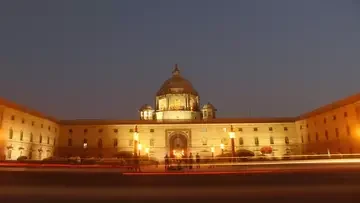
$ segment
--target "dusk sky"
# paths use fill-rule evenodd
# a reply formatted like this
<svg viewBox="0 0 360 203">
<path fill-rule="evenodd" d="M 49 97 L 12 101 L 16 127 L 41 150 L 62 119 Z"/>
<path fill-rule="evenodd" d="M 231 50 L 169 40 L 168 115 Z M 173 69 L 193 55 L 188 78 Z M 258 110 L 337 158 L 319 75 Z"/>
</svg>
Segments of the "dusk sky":
<svg viewBox="0 0 360 203">
<path fill-rule="evenodd" d="M 218 117 L 273 117 L 296 116 L 352 94 L 360 92 L 360 4 L 350 0 L 240 0 L 161 0 L 133 0 L 101 1 L 83 0 L 71 1 L 9 0 L 0 2 L 0 96 L 9 100 L 60 119 L 138 119 L 138 110 L 141 105 L 147 103 L 153 105 L 155 95 L 163 82 L 170 77 L 175 63 L 178 63 L 182 74 L 192 83 L 199 93 L 202 105 L 210 101 L 218 110 Z"/>
</svg>

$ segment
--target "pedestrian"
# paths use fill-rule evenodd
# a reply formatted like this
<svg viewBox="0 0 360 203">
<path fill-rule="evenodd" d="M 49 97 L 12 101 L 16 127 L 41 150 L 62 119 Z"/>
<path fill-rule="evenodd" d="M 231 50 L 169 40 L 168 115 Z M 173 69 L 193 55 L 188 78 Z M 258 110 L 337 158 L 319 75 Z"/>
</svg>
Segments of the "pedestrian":
<svg viewBox="0 0 360 203">
<path fill-rule="evenodd" d="M 200 156 L 198 152 L 196 155 L 196 165 L 197 163 L 196 168 L 198 168 L 199 170 L 200 166 Z"/>
<path fill-rule="evenodd" d="M 169 168 L 169 158 L 167 153 L 164 158 L 165 164 L 165 170 L 166 172 Z"/>
<path fill-rule="evenodd" d="M 191 152 L 189 155 L 188 164 L 189 162 L 189 169 L 191 170 L 193 166 L 193 156 Z"/>
</svg>

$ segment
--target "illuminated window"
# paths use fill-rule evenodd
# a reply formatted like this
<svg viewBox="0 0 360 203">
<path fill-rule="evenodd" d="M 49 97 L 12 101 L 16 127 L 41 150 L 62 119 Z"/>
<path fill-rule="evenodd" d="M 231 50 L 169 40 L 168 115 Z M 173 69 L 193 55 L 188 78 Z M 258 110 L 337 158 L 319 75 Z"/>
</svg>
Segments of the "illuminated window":
<svg viewBox="0 0 360 203">
<path fill-rule="evenodd" d="M 102 148 L 103 147 L 103 143 L 101 138 L 99 139 L 98 140 L 98 148 Z"/>
<path fill-rule="evenodd" d="M 243 138 L 241 136 L 239 139 L 239 145 L 243 145 L 244 143 Z"/>
<path fill-rule="evenodd" d="M 339 138 L 339 132 L 338 128 L 335 128 L 335 132 L 336 138 Z"/>
<path fill-rule="evenodd" d="M 287 137 L 285 137 L 285 144 L 289 144 L 289 138 Z"/>
<path fill-rule="evenodd" d="M 349 126 L 346 126 L 346 131 L 348 136 L 351 136 L 351 130 Z"/>
<path fill-rule="evenodd" d="M 87 139 L 84 139 L 83 142 L 83 147 L 85 150 L 88 146 L 88 142 Z"/>
<path fill-rule="evenodd" d="M 259 146 L 259 141 L 258 137 L 255 137 L 255 141 L 254 139 L 255 143 L 256 144 L 254 145 Z"/>
<path fill-rule="evenodd" d="M 13 129 L 10 128 L 9 131 L 9 139 L 13 139 Z"/>
<path fill-rule="evenodd" d="M 270 144 L 274 144 L 274 140 L 272 136 L 270 138 Z"/>
</svg>

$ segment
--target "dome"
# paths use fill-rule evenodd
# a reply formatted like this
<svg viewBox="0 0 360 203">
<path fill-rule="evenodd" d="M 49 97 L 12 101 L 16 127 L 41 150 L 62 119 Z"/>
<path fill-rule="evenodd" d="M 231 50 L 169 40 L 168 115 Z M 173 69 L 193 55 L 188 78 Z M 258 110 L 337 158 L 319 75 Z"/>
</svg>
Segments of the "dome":
<svg viewBox="0 0 360 203">
<path fill-rule="evenodd" d="M 216 111 L 216 109 L 212 104 L 208 102 L 208 103 L 204 105 L 202 109 L 206 110 L 204 109 L 210 109 Z"/>
<path fill-rule="evenodd" d="M 169 94 L 183 94 L 183 93 L 187 94 L 191 94 L 197 96 L 198 96 L 198 92 L 197 92 L 189 81 L 181 76 L 180 74 L 180 70 L 178 68 L 176 64 L 173 72 L 171 73 L 173 74 L 172 77 L 165 81 L 162 85 L 160 89 L 157 93 L 156 95 L 159 96 Z"/>
<path fill-rule="evenodd" d="M 149 110 L 153 110 L 153 109 L 150 105 L 146 104 L 145 104 L 138 110 L 140 111 Z"/>
</svg>

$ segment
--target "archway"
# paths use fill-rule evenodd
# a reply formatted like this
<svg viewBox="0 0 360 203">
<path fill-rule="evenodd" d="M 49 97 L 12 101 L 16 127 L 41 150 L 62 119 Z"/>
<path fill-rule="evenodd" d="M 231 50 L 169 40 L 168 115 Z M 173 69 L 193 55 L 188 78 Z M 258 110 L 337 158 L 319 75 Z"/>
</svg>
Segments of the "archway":
<svg viewBox="0 0 360 203">
<path fill-rule="evenodd" d="M 188 141 L 185 135 L 177 133 L 173 135 L 172 135 L 169 140 L 170 152 L 170 156 L 173 157 L 184 155 L 188 154 L 187 153 L 188 147 Z"/>
</svg>

